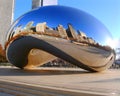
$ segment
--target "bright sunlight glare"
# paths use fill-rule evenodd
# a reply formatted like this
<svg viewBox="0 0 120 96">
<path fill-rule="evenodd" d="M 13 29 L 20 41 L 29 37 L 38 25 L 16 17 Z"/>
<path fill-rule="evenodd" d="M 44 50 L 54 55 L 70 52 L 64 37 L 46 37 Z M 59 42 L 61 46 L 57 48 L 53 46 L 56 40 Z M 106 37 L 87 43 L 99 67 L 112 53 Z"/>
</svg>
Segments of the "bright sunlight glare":
<svg viewBox="0 0 120 96">
<path fill-rule="evenodd" d="M 107 38 L 106 43 L 107 45 L 114 49 L 116 49 L 118 47 L 119 41 L 120 40 L 116 39 Z"/>
</svg>

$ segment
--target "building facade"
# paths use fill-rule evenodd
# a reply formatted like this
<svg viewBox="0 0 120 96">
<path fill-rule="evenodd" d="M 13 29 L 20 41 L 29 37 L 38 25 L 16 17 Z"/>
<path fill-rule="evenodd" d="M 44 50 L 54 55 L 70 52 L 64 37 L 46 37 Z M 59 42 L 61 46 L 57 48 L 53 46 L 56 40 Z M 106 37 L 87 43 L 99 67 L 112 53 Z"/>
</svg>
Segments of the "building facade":
<svg viewBox="0 0 120 96">
<path fill-rule="evenodd" d="M 32 0 L 32 9 L 42 6 L 53 5 L 57 5 L 59 3 L 57 1 L 59 0 Z"/>
<path fill-rule="evenodd" d="M 14 5 L 14 0 L 0 0 L 0 44 L 5 45 L 3 44 L 4 42 L 4 37 L 10 26 L 13 20 Z"/>
</svg>

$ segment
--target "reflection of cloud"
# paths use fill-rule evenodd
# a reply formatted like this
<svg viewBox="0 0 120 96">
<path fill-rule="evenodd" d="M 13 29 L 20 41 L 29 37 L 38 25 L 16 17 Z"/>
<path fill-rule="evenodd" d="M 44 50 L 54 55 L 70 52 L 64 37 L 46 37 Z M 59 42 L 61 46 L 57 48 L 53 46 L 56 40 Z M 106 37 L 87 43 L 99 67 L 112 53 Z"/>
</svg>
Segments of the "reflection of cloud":
<svg viewBox="0 0 120 96">
<path fill-rule="evenodd" d="M 117 48 L 120 48 L 120 37 L 117 42 Z"/>
</svg>

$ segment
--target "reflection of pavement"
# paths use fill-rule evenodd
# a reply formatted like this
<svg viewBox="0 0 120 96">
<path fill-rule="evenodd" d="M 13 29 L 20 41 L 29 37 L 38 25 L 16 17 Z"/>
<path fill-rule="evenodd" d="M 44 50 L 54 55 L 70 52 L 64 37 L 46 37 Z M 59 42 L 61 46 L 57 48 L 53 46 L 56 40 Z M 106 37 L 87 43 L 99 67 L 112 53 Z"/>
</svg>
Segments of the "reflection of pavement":
<svg viewBox="0 0 120 96">
<path fill-rule="evenodd" d="M 78 93 L 81 94 L 81 93 L 83 94 L 78 96 L 83 96 L 84 92 L 85 93 L 89 93 L 93 95 L 84 95 L 85 96 L 96 96 L 92 94 L 97 94 L 97 96 L 102 96 L 104 95 L 109 96 L 120 96 L 120 70 L 110 70 L 98 73 L 90 73 L 81 69 L 68 69 L 64 68 L 62 69 L 56 68 L 54 71 L 54 68 L 50 69 L 51 68 L 42 68 L 30 70 L 31 71 L 20 70 L 16 68 L 2 67 L 0 69 L 0 87 L 2 81 L 7 82 L 11 82 L 15 83 L 20 84 L 24 83 L 25 85 L 27 84 L 32 86 L 36 86 L 39 88 L 36 90 L 40 90 L 39 87 L 42 88 L 42 87 L 45 89 L 45 88 L 52 89 L 61 90 L 68 93 L 64 93 L 68 95 L 69 93 L 70 92 Z M 58 93 L 59 95 L 61 91 L 58 91 Z M 44 90 L 45 92 L 47 92 L 47 89 L 46 91 Z"/>
<path fill-rule="evenodd" d="M 63 39 L 60 39 L 60 38 L 54 38 L 53 37 L 52 38 L 50 37 L 48 38 L 48 36 L 40 36 L 40 37 L 38 37 L 37 35 L 32 35 L 32 37 L 39 38 L 40 40 L 43 40 L 49 44 L 55 47 L 55 48 L 57 48 L 57 49 L 62 50 L 61 52 L 63 52 L 64 54 L 66 54 L 76 59 L 75 60 L 77 60 L 79 62 L 79 64 L 71 62 L 73 64 L 77 65 L 78 66 L 80 67 L 80 65 L 82 65 L 81 68 L 88 69 L 86 67 L 89 67 L 97 71 L 101 71 L 110 67 L 114 59 L 114 53 L 110 51 L 104 50 L 100 48 L 94 47 L 93 46 L 87 46 L 87 45 L 84 45 L 82 46 L 83 45 L 79 46 L 75 44 L 70 42 L 71 42 Z M 59 57 L 59 56 L 57 57 L 64 59 L 66 61 L 66 59 L 65 56 Z M 83 67 L 83 65 L 88 65 Z M 82 64 L 80 64 L 81 62 Z M 61 58 L 64 57 L 64 58 Z M 54 50 L 55 51 L 55 50 Z M 59 53 L 60 54 L 60 53 Z M 63 54 L 62 54 L 63 55 Z M 82 65 L 83 64 L 83 65 Z"/>
</svg>

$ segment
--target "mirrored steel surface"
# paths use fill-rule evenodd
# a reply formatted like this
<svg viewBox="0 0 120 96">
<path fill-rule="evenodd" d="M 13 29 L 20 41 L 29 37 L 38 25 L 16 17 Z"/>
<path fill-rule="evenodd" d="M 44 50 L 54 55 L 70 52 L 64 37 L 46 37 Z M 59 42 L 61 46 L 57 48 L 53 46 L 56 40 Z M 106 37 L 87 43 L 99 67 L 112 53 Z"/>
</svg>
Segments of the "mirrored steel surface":
<svg viewBox="0 0 120 96">
<path fill-rule="evenodd" d="M 85 12 L 82 11 L 74 8 L 62 6 L 48 6 L 44 7 L 41 7 L 31 11 L 23 15 L 14 22 L 7 34 L 5 40 L 5 45 L 7 57 L 9 61 L 10 62 L 16 66 L 20 68 L 28 68 L 28 69 L 35 66 L 42 65 L 57 58 L 58 57 L 77 66 L 90 71 L 101 71 L 106 69 L 110 67 L 113 62 L 115 57 L 114 50 L 107 45 L 107 40 L 112 38 L 110 33 L 104 25 L 98 20 L 94 17 Z"/>
</svg>

